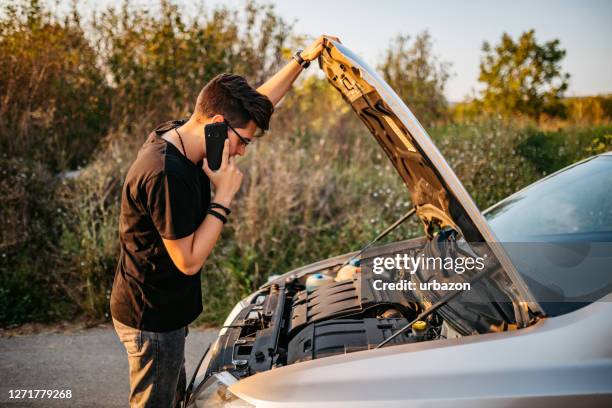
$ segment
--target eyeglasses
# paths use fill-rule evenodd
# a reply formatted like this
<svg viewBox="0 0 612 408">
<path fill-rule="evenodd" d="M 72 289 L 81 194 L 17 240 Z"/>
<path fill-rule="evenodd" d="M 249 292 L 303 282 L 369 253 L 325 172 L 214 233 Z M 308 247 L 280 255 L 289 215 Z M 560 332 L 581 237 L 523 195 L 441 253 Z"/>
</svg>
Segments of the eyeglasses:
<svg viewBox="0 0 612 408">
<path fill-rule="evenodd" d="M 227 120 L 224 120 L 225 124 L 237 135 L 241 142 L 243 144 L 246 146 L 253 142 L 251 141 L 253 140 L 245 138 L 238 133 L 228 122 Z"/>
</svg>

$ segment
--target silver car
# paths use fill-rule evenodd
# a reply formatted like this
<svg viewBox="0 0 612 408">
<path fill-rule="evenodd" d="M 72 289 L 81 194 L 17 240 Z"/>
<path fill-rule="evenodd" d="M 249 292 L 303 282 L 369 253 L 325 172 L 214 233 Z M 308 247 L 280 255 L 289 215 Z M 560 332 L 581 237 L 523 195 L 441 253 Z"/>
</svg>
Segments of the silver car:
<svg viewBox="0 0 612 408">
<path fill-rule="evenodd" d="M 205 352 L 188 388 L 186 405 L 200 407 L 369 407 L 612 406 L 612 154 L 603 154 L 566 168 L 505 199 L 483 213 L 478 208 L 411 111 L 381 77 L 342 44 L 328 40 L 319 61 L 320 68 L 371 132 L 405 183 L 414 208 L 359 251 L 327 259 L 283 274 L 238 303 L 230 313 L 211 348 Z M 479 256 L 487 260 L 485 269 L 460 274 L 445 267 L 407 271 L 394 267 L 378 275 L 373 267 L 376 259 L 405 254 L 413 256 L 444 255 L 454 259 Z M 412 216 L 418 217 L 425 231 L 424 237 L 377 246 L 373 243 Z M 405 278 L 416 284 L 415 290 L 381 289 L 382 282 L 400 282 Z M 446 290 L 421 284 L 435 281 L 462 285 L 460 290 Z"/>
</svg>

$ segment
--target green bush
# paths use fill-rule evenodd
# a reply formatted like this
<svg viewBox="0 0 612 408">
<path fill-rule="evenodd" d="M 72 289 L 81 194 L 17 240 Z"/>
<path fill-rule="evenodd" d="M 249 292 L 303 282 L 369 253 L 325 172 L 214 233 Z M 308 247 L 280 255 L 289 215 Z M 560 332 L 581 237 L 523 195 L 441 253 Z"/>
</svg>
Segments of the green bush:
<svg viewBox="0 0 612 408">
<path fill-rule="evenodd" d="M 57 219 L 61 214 L 53 196 L 58 180 L 40 163 L 22 159 L 10 158 L 6 154 L 0 160 L 0 211 L 3 215 L 0 219 L 0 320 L 2 326 L 20 323 L 24 321 L 44 321 L 52 317 L 66 317 L 66 305 L 59 283 L 55 280 L 53 265 L 59 255 L 54 244 L 58 237 Z"/>
<path fill-rule="evenodd" d="M 612 134 L 612 125 L 603 125 L 590 127 L 570 127 L 557 131 L 543 131 L 532 127 L 527 130 L 526 138 L 519 144 L 518 149 L 519 154 L 530 162 L 542 175 L 546 175 L 575 162 L 591 154 L 601 153 L 610 149 L 610 142 L 606 135 Z"/>
<path fill-rule="evenodd" d="M 520 144 L 527 136 L 528 128 L 523 128 L 495 119 L 462 123 L 438 128 L 432 130 L 432 137 L 442 153 L 456 173 L 481 210 L 484 209 L 541 177 L 538 171 L 523 157 L 517 153 L 517 149 Z"/>
</svg>

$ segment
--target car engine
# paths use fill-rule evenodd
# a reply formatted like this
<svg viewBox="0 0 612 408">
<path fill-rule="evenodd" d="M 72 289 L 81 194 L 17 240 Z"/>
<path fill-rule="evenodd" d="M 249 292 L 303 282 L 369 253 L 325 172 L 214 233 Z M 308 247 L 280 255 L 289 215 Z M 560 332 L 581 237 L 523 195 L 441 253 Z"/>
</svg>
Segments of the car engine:
<svg viewBox="0 0 612 408">
<path fill-rule="evenodd" d="M 228 371 L 237 378 L 243 378 L 256 373 L 299 362 L 374 348 L 416 318 L 423 309 L 410 293 L 398 291 L 374 291 L 367 275 L 362 275 L 359 267 L 352 267 L 347 275 L 345 268 L 339 274 L 337 266 L 315 271 L 323 281 L 314 288 L 309 286 L 309 278 L 313 273 L 276 280 L 251 296 L 229 325 L 223 327 L 209 365 L 207 372 Z M 442 336 L 443 322 L 441 317 L 434 313 L 425 321 L 394 338 L 390 344 L 410 343 L 437 339 Z"/>
</svg>

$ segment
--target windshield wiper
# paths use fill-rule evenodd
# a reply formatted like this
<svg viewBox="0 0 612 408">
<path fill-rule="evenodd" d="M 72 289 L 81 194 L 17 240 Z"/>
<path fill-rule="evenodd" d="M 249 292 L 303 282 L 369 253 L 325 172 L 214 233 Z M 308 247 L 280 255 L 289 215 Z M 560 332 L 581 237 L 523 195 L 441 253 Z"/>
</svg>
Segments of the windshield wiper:
<svg viewBox="0 0 612 408">
<path fill-rule="evenodd" d="M 429 308 L 420 314 L 412 321 L 403 327 L 388 338 L 383 341 L 374 348 L 376 349 L 380 348 L 411 328 L 414 323 L 423 320 L 435 311 L 465 291 L 465 290 L 453 291 L 443 296 Z M 488 268 L 485 268 L 471 279 L 467 281 L 470 285 L 478 281 L 495 269 L 495 267 Z"/>
<path fill-rule="evenodd" d="M 361 256 L 364 251 L 365 251 L 373 245 L 378 241 L 383 238 L 416 213 L 416 207 L 414 207 L 406 213 L 397 220 L 383 231 L 371 241 L 367 244 L 356 254 L 347 260 L 341 265 L 337 268 L 335 272 L 337 272 L 352 261 L 356 259 Z"/>
</svg>

